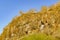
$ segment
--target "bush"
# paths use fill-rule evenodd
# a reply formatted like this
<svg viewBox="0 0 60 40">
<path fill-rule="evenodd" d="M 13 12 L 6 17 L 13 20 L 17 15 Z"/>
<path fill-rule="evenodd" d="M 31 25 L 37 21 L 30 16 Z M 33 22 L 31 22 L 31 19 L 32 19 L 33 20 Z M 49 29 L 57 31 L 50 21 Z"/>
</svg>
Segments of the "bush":
<svg viewBox="0 0 60 40">
<path fill-rule="evenodd" d="M 56 40 L 56 38 L 55 38 L 50 35 L 46 36 L 48 35 L 41 33 L 34 33 L 36 34 L 29 35 L 24 37 L 22 40 Z"/>
</svg>

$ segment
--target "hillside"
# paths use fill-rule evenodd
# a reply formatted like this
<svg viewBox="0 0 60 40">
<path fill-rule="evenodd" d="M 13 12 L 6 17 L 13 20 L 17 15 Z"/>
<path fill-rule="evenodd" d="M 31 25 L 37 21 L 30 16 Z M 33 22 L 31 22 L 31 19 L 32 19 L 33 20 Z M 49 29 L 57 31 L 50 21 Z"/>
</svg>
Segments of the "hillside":
<svg viewBox="0 0 60 40">
<path fill-rule="evenodd" d="M 60 3 L 57 3 L 49 7 L 43 6 L 42 9 L 38 12 L 33 11 L 35 10 L 30 10 L 30 11 L 23 13 L 25 12 L 20 12 L 20 16 L 17 16 L 14 18 L 12 20 L 4 29 L 3 32 L 0 37 L 0 40 L 60 40 Z"/>
</svg>

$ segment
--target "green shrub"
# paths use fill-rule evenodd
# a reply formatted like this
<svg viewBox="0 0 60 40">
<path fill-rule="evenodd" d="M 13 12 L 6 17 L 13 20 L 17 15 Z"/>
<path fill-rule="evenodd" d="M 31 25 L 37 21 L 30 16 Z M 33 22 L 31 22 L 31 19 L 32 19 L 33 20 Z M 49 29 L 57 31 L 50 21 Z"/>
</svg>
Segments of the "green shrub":
<svg viewBox="0 0 60 40">
<path fill-rule="evenodd" d="M 34 33 L 36 34 L 29 35 L 24 37 L 22 40 L 55 40 L 57 39 L 51 36 L 47 36 L 46 34 L 40 33 Z"/>
</svg>

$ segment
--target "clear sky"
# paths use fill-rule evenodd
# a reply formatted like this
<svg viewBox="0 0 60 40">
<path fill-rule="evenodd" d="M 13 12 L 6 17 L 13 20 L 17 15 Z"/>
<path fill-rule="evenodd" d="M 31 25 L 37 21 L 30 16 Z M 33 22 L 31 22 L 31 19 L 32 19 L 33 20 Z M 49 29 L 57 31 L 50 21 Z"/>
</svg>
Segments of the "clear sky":
<svg viewBox="0 0 60 40">
<path fill-rule="evenodd" d="M 4 27 L 11 21 L 14 16 L 18 15 L 19 11 L 21 10 L 26 11 L 30 9 L 34 8 L 38 10 L 40 10 L 41 6 L 49 6 L 56 3 L 58 0 L 0 0 L 0 33 L 1 33 Z"/>
</svg>

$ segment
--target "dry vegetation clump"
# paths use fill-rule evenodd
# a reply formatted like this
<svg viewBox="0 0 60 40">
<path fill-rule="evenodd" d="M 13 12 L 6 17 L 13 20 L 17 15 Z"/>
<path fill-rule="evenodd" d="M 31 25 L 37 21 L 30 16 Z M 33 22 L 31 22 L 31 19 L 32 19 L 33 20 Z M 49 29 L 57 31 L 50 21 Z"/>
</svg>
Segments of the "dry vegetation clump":
<svg viewBox="0 0 60 40">
<path fill-rule="evenodd" d="M 31 10 L 25 13 L 21 12 L 20 11 L 21 15 L 14 18 L 13 19 L 4 29 L 3 32 L 0 37 L 0 40 L 20 40 L 20 38 L 33 33 L 44 33 L 44 35 L 49 36 L 50 34 L 50 36 L 55 38 L 59 40 L 60 40 L 60 3 L 56 3 L 58 4 L 55 4 L 49 7 L 48 8 L 44 6 L 45 7 L 42 7 L 41 11 L 37 12 L 36 12 L 33 10 Z M 39 34 L 39 36 L 40 36 L 40 35 Z M 42 34 L 42 36 L 43 36 L 43 35 Z M 33 36 L 33 38 L 34 38 L 34 37 Z M 52 37 L 52 39 L 53 39 L 53 38 Z M 29 39 L 28 38 L 28 40 L 29 40 Z M 42 40 L 42 39 L 41 38 L 41 40 Z"/>
</svg>

